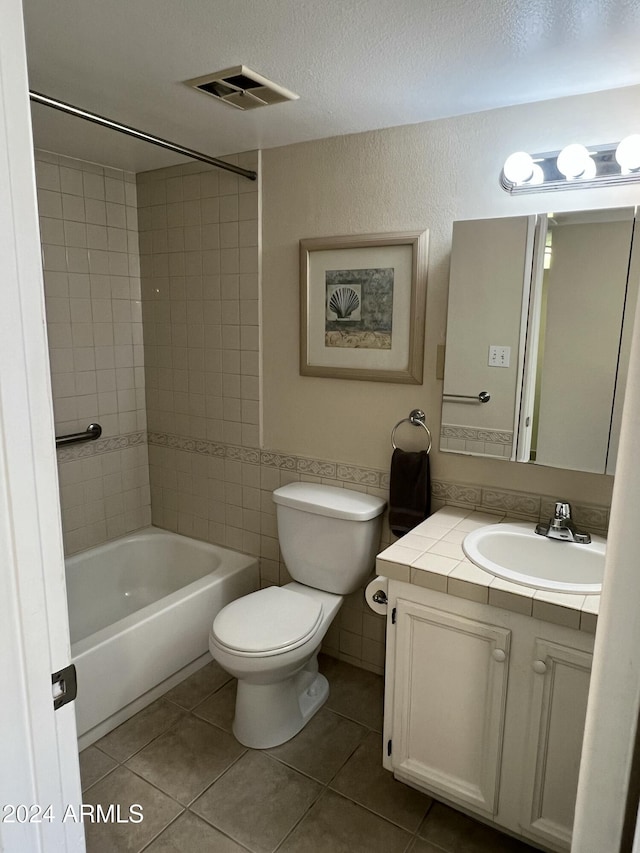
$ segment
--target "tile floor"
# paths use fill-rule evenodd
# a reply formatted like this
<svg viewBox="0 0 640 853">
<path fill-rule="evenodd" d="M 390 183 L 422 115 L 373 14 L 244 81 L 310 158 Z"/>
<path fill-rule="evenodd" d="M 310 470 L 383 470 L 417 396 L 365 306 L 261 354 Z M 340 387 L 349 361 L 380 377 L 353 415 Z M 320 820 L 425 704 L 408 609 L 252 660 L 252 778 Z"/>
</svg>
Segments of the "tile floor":
<svg viewBox="0 0 640 853">
<path fill-rule="evenodd" d="M 121 804 L 120 817 L 128 817 L 130 804 L 142 804 L 144 817 L 141 823 L 85 823 L 88 853 L 307 853 L 501 853 L 534 853 L 532 848 L 464 816 L 396 780 L 381 767 L 382 677 L 324 656 L 320 664 L 332 687 L 329 700 L 302 732 L 286 744 L 263 752 L 244 748 L 231 733 L 236 684 L 213 661 L 86 750 L 80 756 L 85 804 Z"/>
</svg>

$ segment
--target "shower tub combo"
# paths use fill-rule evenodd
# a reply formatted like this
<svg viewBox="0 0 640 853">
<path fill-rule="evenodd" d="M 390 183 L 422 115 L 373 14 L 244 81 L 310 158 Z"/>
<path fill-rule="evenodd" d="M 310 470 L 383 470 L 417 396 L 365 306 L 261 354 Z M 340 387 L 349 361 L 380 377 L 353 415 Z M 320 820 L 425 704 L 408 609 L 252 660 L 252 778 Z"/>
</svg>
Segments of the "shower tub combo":
<svg viewBox="0 0 640 853">
<path fill-rule="evenodd" d="M 82 750 L 209 661 L 208 636 L 214 616 L 226 604 L 257 589 L 259 584 L 257 559 L 249 556 L 152 527 L 67 558 L 66 567 L 72 662 L 76 665 L 78 688 L 76 711 L 79 745 Z"/>
</svg>

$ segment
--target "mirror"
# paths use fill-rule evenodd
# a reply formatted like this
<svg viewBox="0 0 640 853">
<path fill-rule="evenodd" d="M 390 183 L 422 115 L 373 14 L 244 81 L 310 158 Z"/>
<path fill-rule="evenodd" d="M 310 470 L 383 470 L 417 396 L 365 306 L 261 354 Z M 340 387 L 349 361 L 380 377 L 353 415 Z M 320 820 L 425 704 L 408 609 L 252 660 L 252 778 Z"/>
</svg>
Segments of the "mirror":
<svg viewBox="0 0 640 853">
<path fill-rule="evenodd" d="M 440 450 L 598 473 L 614 473 L 623 398 L 640 273 L 640 251 L 632 252 L 635 209 L 626 208 L 456 222 L 453 231 Z M 491 397 L 486 403 L 479 400 L 481 390 Z"/>
</svg>

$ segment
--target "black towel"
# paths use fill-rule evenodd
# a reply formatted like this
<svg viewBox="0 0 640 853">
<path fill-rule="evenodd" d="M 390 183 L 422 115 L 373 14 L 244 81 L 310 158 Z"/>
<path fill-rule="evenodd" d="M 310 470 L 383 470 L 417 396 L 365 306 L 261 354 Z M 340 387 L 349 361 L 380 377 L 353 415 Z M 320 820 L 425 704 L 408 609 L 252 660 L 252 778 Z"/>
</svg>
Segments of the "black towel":
<svg viewBox="0 0 640 853">
<path fill-rule="evenodd" d="M 431 492 L 430 487 L 429 456 L 428 451 L 410 452 L 396 448 L 393 452 L 390 473 L 390 497 L 389 524 L 392 532 L 400 538 L 430 515 Z"/>
</svg>

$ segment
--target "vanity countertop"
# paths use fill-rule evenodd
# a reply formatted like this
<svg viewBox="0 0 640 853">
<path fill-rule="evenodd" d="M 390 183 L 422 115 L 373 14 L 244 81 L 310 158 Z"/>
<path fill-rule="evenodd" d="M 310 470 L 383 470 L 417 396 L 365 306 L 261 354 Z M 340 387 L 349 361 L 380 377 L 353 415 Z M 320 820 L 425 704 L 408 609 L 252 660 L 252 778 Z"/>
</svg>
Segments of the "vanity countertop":
<svg viewBox="0 0 640 853">
<path fill-rule="evenodd" d="M 489 524 L 523 520 L 510 518 L 504 515 L 472 511 L 446 505 L 379 554 L 376 560 L 376 571 L 378 575 L 435 590 L 439 592 L 494 606 L 590 633 L 595 633 L 600 599 L 599 595 L 557 593 L 506 581 L 482 570 L 467 558 L 462 549 L 462 541 L 468 532 Z"/>
</svg>

